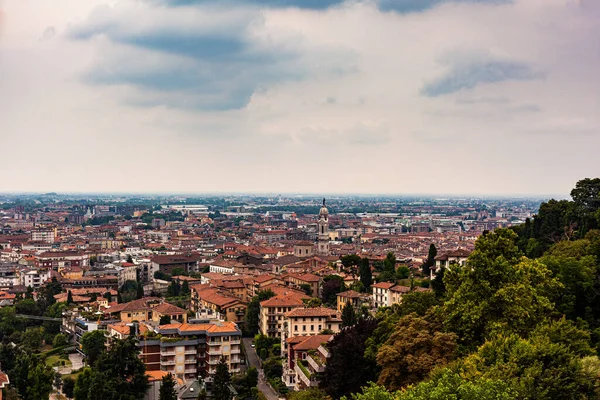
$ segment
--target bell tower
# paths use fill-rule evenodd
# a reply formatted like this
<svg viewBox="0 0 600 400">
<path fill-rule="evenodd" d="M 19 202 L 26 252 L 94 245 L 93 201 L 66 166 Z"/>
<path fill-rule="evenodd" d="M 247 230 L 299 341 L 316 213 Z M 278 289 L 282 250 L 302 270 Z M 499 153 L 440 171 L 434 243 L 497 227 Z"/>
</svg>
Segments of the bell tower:
<svg viewBox="0 0 600 400">
<path fill-rule="evenodd" d="M 323 198 L 323 204 L 319 214 L 318 227 L 318 238 L 317 249 L 316 253 L 319 255 L 324 255 L 326 256 L 330 254 L 329 249 L 329 235 L 328 210 L 326 207 L 326 202 Z"/>
</svg>

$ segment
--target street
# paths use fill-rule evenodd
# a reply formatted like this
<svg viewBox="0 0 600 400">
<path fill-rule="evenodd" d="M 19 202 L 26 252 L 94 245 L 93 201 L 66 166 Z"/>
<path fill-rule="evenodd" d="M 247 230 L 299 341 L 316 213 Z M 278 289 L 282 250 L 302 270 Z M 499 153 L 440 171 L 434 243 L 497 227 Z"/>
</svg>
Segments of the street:
<svg viewBox="0 0 600 400">
<path fill-rule="evenodd" d="M 258 385 L 258 389 L 265 395 L 268 400 L 278 400 L 279 398 L 278 394 L 268 385 L 262 369 L 261 370 L 259 359 L 255 350 L 256 349 L 251 346 L 253 338 L 244 338 L 243 341 L 247 359 L 250 366 L 256 367 L 259 373 Z"/>
</svg>

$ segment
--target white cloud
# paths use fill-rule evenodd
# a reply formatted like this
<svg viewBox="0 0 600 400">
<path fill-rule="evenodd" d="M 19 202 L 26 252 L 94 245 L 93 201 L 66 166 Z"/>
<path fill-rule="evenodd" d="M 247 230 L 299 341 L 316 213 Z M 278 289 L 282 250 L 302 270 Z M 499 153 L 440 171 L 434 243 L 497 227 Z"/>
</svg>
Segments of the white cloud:
<svg viewBox="0 0 600 400">
<path fill-rule="evenodd" d="M 562 0 L 522 0 L 500 5 L 464 2 L 441 4 L 424 12 L 400 13 L 380 10 L 375 2 L 351 2 L 325 10 L 287 8 L 269 9 L 247 6 L 225 9 L 205 1 L 200 6 L 166 9 L 158 3 L 122 0 L 110 7 L 102 1 L 59 0 L 45 17 L 32 17 L 19 0 L 8 0 L 5 12 L 13 19 L 4 28 L 7 56 L 0 59 L 0 91 L 0 118 L 4 123 L 2 138 L 23 150 L 9 154 L 3 167 L 6 189 L 50 190 L 243 191 L 511 193 L 566 193 L 578 178 L 600 174 L 595 148 L 600 147 L 600 75 L 598 45 L 600 8 L 592 3 L 577 7 Z M 435 97 L 423 96 L 423 88 L 434 83 L 452 88 Z M 52 40 L 38 40 L 49 26 L 56 30 Z M 183 36 L 195 39 L 186 47 L 175 40 Z M 73 154 L 87 155 L 69 163 L 61 161 Z M 44 168 L 48 156 L 56 160 L 54 169 Z M 14 168 L 26 156 L 26 167 Z M 492 68 L 481 74 L 481 65 Z"/>
</svg>

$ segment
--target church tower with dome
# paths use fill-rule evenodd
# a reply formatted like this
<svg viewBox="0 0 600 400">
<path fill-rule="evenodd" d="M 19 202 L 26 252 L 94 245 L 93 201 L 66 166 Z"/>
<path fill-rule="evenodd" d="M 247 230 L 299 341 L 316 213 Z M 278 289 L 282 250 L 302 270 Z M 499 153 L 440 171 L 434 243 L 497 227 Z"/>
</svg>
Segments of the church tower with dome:
<svg viewBox="0 0 600 400">
<path fill-rule="evenodd" d="M 323 205 L 320 210 L 318 224 L 318 240 L 317 245 L 316 254 L 326 256 L 330 255 L 329 248 L 329 226 L 328 217 L 329 215 L 328 210 L 326 207 L 325 199 L 323 199 Z"/>
</svg>

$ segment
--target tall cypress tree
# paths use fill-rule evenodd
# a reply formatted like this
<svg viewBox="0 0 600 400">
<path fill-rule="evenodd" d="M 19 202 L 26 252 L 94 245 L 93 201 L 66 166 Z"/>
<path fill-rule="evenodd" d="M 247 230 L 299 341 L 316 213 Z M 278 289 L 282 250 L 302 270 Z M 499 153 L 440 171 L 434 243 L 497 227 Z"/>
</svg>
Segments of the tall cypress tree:
<svg viewBox="0 0 600 400">
<path fill-rule="evenodd" d="M 67 296 L 67 304 L 69 305 L 74 303 L 72 293 L 69 289 Z"/>
<path fill-rule="evenodd" d="M 175 381 L 172 374 L 170 373 L 162 378 L 161 386 L 159 392 L 159 400 L 177 400 L 177 393 L 175 389 Z"/>
<path fill-rule="evenodd" d="M 342 325 L 343 327 L 347 327 L 352 326 L 356 324 L 357 320 L 356 314 L 354 308 L 350 302 L 346 303 L 342 311 Z"/>
<path fill-rule="evenodd" d="M 231 377 L 228 370 L 228 366 L 224 358 L 222 358 L 216 368 L 216 372 L 214 376 L 213 387 L 212 393 L 215 400 L 231 400 L 232 396 L 231 392 L 229 388 L 229 384 L 231 380 Z"/>
<path fill-rule="evenodd" d="M 429 277 L 431 269 L 435 264 L 435 258 L 437 255 L 437 250 L 436 246 L 432 243 L 429 248 L 427 260 L 425 262 L 422 266 L 422 270 L 425 275 Z"/>
</svg>

